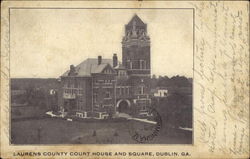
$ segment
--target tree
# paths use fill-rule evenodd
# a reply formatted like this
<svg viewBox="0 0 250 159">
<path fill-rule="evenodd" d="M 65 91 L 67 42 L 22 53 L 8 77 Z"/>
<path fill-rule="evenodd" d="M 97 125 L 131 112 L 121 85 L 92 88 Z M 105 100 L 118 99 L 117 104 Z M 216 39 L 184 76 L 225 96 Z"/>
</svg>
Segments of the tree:
<svg viewBox="0 0 250 159">
<path fill-rule="evenodd" d="M 170 86 L 170 80 L 168 76 L 159 76 L 157 83 L 157 87 L 166 87 Z"/>
<path fill-rule="evenodd" d="M 156 88 L 157 86 L 158 78 L 157 80 L 156 75 L 153 75 L 151 79 L 150 86 L 151 84 L 151 88 Z"/>
<path fill-rule="evenodd" d="M 162 118 L 162 119 L 166 124 L 166 128 L 177 128 L 181 126 L 188 127 L 192 121 L 190 118 L 191 116 L 192 119 L 192 114 L 190 113 L 187 114 L 186 111 L 188 110 L 192 110 L 192 105 L 190 105 L 186 102 L 188 97 L 184 95 L 176 93 L 174 94 L 172 94 L 166 98 L 163 98 L 159 101 L 157 110 L 160 114 Z M 189 120 L 185 120 L 186 116 L 187 118 L 188 116 Z"/>
<path fill-rule="evenodd" d="M 176 75 L 178 76 L 174 76 L 169 80 L 171 80 L 171 84 L 174 86 L 179 87 L 190 87 L 192 85 L 189 81 L 188 78 L 187 78 L 183 76 L 180 76 Z"/>
</svg>

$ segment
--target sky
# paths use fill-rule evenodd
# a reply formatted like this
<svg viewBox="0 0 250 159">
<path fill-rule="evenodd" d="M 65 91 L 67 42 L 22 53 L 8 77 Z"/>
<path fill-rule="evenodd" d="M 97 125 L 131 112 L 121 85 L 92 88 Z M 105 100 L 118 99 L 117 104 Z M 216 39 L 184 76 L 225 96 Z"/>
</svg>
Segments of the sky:
<svg viewBox="0 0 250 159">
<path fill-rule="evenodd" d="M 87 58 L 97 58 L 98 54 L 105 58 L 112 58 L 113 53 L 117 53 L 119 62 L 121 61 L 122 47 L 121 43 L 124 32 L 124 27 L 136 13 L 147 25 L 148 29 L 148 34 L 151 39 L 151 74 L 171 77 L 177 75 L 192 77 L 193 59 L 193 13 L 191 9 L 98 9 L 12 9 L 10 13 L 10 68 L 11 78 L 57 78 L 69 69 L 70 64 L 77 65 Z"/>
</svg>

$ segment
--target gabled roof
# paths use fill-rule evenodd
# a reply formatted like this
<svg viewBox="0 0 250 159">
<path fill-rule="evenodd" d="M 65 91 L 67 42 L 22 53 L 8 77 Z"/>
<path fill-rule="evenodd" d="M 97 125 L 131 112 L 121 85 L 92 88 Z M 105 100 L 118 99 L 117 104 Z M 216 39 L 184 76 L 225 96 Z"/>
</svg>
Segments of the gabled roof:
<svg viewBox="0 0 250 159">
<path fill-rule="evenodd" d="M 85 60 L 81 63 L 75 67 L 75 70 L 76 76 L 81 76 L 86 77 L 91 76 L 91 73 L 101 73 L 104 68 L 108 65 L 110 65 L 112 68 L 113 63 L 112 59 L 102 59 L 102 62 L 99 66 L 98 63 L 98 59 L 93 58 L 89 58 Z M 66 71 L 62 76 L 64 77 L 69 75 L 67 74 L 71 71 L 70 70 Z"/>
<path fill-rule="evenodd" d="M 107 66 L 107 63 L 103 63 L 99 65 L 92 65 L 91 69 L 91 73 L 101 73 L 103 69 Z"/>
<path fill-rule="evenodd" d="M 136 22 L 136 26 L 144 26 L 145 25 L 143 21 L 136 15 L 138 14 L 135 14 L 127 25 L 128 26 L 133 26 L 134 20 Z"/>
</svg>

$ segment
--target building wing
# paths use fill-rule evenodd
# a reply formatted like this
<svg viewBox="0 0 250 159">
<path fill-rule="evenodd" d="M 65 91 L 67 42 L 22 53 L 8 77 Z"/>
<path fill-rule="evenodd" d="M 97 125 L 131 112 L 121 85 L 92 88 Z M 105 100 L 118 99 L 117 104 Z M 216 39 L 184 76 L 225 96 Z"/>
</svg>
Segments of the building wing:
<svg viewBox="0 0 250 159">
<path fill-rule="evenodd" d="M 102 59 L 102 63 L 98 65 L 98 59 L 93 58 L 89 58 L 87 59 L 75 67 L 74 70 L 76 72 L 74 72 L 76 76 L 84 77 L 88 77 L 91 76 L 91 73 L 100 73 L 107 65 L 108 63 L 111 67 L 113 64 L 113 63 L 112 59 Z M 65 77 L 69 75 L 70 71 L 71 70 L 66 71 L 62 76 L 63 77 Z"/>
</svg>

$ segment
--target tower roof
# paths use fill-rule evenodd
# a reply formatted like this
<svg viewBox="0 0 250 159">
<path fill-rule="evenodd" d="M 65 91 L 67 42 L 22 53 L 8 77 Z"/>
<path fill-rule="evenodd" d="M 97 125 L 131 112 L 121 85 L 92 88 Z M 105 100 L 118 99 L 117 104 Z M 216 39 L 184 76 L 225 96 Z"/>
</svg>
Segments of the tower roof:
<svg viewBox="0 0 250 159">
<path fill-rule="evenodd" d="M 144 26 L 145 24 L 139 17 L 137 14 L 135 14 L 127 25 L 128 26 L 133 26 L 134 22 L 136 25 L 137 26 Z"/>
</svg>

